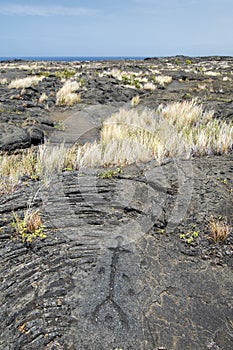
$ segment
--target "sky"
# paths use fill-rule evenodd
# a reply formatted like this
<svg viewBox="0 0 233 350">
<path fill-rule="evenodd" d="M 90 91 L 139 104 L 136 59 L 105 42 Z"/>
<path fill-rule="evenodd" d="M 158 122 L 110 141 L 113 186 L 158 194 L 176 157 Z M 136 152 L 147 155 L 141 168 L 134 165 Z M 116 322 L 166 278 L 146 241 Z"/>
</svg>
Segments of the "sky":
<svg viewBox="0 0 233 350">
<path fill-rule="evenodd" d="M 0 57 L 52 56 L 133 56 L 152 57 L 178 55 L 202 56 L 211 55 L 233 55 L 233 0 L 38 0 L 0 0 Z"/>
</svg>

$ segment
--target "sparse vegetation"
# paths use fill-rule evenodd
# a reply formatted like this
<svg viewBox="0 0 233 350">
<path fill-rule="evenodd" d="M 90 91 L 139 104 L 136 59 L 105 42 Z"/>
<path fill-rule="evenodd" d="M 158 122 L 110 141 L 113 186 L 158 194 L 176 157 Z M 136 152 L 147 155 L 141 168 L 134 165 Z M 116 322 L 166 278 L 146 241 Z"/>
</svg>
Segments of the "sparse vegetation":
<svg viewBox="0 0 233 350">
<path fill-rule="evenodd" d="M 48 182 L 54 173 L 66 170 L 78 169 L 82 167 L 109 166 L 119 166 L 156 159 L 161 164 L 165 159 L 173 157 L 183 157 L 187 158 L 211 154 L 222 154 L 232 150 L 233 138 L 233 127 L 231 123 L 213 119 L 213 111 L 204 112 L 201 105 L 198 105 L 196 101 L 191 102 L 173 103 L 166 106 L 160 106 L 157 112 L 147 109 L 141 110 L 121 110 L 104 121 L 100 135 L 100 141 L 78 146 L 68 149 L 63 145 L 52 147 L 48 145 L 41 145 L 36 151 L 31 149 L 16 155 L 0 155 L 0 194 L 8 193 L 18 188 L 24 175 L 32 179 L 41 179 Z"/>
<path fill-rule="evenodd" d="M 109 179 L 113 177 L 118 175 L 122 171 L 121 168 L 117 168 L 116 170 L 110 169 L 106 170 L 108 171 L 102 172 L 98 174 L 99 178 L 104 179 Z"/>
<path fill-rule="evenodd" d="M 45 226 L 43 226 L 42 221 L 40 214 L 38 210 L 33 210 L 29 209 L 27 210 L 26 210 L 23 217 L 19 217 L 16 213 L 13 213 L 14 218 L 11 224 L 15 232 L 16 236 L 20 238 L 23 243 L 31 243 L 34 239 L 38 238 L 42 239 L 46 238 L 46 236 L 44 232 Z"/>
<path fill-rule="evenodd" d="M 209 231 L 209 238 L 215 242 L 215 243 L 224 242 L 228 236 L 232 231 L 232 227 L 227 223 L 227 219 L 222 217 L 215 218 L 212 216 L 210 220 L 208 225 Z"/>
<path fill-rule="evenodd" d="M 76 72 L 72 70 L 65 69 L 61 71 L 57 71 L 53 73 L 56 78 L 63 79 L 68 79 L 72 78 L 75 74 Z"/>
<path fill-rule="evenodd" d="M 190 231 L 186 233 L 180 234 L 180 239 L 181 239 L 187 243 L 190 244 L 194 242 L 195 240 L 196 239 L 197 239 L 199 235 L 199 231 L 197 230 L 195 231 Z"/>
<path fill-rule="evenodd" d="M 145 84 L 144 87 L 145 90 L 151 90 L 152 91 L 156 89 L 156 86 L 152 83 L 149 82 Z"/>
<path fill-rule="evenodd" d="M 209 76 L 220 76 L 220 73 L 216 71 L 207 71 L 203 73 L 206 75 Z"/>
<path fill-rule="evenodd" d="M 36 155 L 33 149 L 22 151 L 22 154 L 15 154 L 9 155 L 5 154 L 0 156 L 0 194 L 10 193 L 17 189 L 22 182 L 22 176 L 30 177 L 29 178 L 33 176 L 34 178 L 38 175 L 36 170 L 37 164 Z"/>
</svg>

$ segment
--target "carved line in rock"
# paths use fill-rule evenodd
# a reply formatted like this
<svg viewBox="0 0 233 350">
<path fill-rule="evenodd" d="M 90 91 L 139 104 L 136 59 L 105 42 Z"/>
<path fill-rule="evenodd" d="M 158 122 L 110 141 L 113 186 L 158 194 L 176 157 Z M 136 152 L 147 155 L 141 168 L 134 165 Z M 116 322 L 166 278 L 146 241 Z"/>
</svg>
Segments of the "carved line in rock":
<svg viewBox="0 0 233 350">
<path fill-rule="evenodd" d="M 118 304 L 114 301 L 115 293 L 115 281 L 117 269 L 118 259 L 119 261 L 119 255 L 123 253 L 130 253 L 132 252 L 128 250 L 120 247 L 120 242 L 122 238 L 123 237 L 118 237 L 118 247 L 116 248 L 108 248 L 113 251 L 112 256 L 110 268 L 109 287 L 108 293 L 106 297 L 101 303 L 97 305 L 92 315 L 93 319 L 93 321 L 97 323 L 99 319 L 101 309 L 102 310 L 106 305 L 110 305 L 111 309 L 115 309 L 123 326 L 127 328 L 129 327 L 128 318 L 126 314 Z"/>
</svg>

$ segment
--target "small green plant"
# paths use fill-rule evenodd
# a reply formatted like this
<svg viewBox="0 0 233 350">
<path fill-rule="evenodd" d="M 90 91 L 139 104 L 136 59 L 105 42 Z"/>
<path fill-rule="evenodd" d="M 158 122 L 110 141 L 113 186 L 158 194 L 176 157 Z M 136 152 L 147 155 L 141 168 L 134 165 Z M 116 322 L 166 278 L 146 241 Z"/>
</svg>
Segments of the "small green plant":
<svg viewBox="0 0 233 350">
<path fill-rule="evenodd" d="M 52 73 L 47 71 L 40 71 L 42 72 L 38 72 L 37 75 L 40 76 L 48 77 L 52 75 Z"/>
<path fill-rule="evenodd" d="M 180 235 L 179 237 L 187 243 L 189 244 L 193 243 L 193 242 L 199 235 L 199 231 L 195 230 L 197 231 L 189 232 L 181 234 Z"/>
<path fill-rule="evenodd" d="M 187 65 L 193 64 L 192 63 L 192 61 L 188 59 L 185 60 L 187 61 L 185 61 Z"/>
<path fill-rule="evenodd" d="M 56 78 L 63 79 L 69 79 L 75 75 L 75 71 L 71 71 L 71 70 L 64 69 L 63 71 L 58 71 L 54 73 L 53 73 Z"/>
<path fill-rule="evenodd" d="M 85 85 L 85 81 L 84 78 L 81 78 L 79 81 L 81 87 L 83 87 Z"/>
<path fill-rule="evenodd" d="M 63 122 L 61 121 L 57 122 L 54 126 L 54 128 L 60 131 L 64 131 L 65 130 L 65 126 Z"/>
<path fill-rule="evenodd" d="M 222 179 L 224 178 L 219 177 L 216 179 L 225 185 L 228 185 L 228 182 L 226 178 Z"/>
<path fill-rule="evenodd" d="M 17 213 L 13 213 L 13 220 L 11 224 L 15 232 L 16 236 L 20 238 L 23 243 L 30 243 L 36 238 L 44 239 L 46 236 L 44 232 L 45 227 L 42 223 L 41 217 L 39 211 L 37 210 L 29 210 L 29 209 L 25 211 L 23 218 L 19 217 Z"/>
<path fill-rule="evenodd" d="M 180 64 L 180 60 L 177 58 L 175 58 L 175 64 L 178 65 Z"/>
<path fill-rule="evenodd" d="M 128 76 L 124 75 L 122 75 L 122 81 L 124 85 L 132 85 L 132 81 L 131 80 Z"/>
<path fill-rule="evenodd" d="M 102 173 L 99 173 L 98 176 L 99 178 L 104 179 L 110 179 L 115 176 L 119 174 L 120 172 L 121 174 L 121 168 L 117 168 L 116 170 L 110 169 Z"/>
<path fill-rule="evenodd" d="M 141 87 L 141 86 L 138 80 L 136 78 L 133 82 L 133 83 L 135 87 L 135 88 L 140 89 Z"/>
<path fill-rule="evenodd" d="M 164 229 L 158 229 L 158 233 L 163 234 L 167 233 L 166 232 L 166 230 Z"/>
</svg>

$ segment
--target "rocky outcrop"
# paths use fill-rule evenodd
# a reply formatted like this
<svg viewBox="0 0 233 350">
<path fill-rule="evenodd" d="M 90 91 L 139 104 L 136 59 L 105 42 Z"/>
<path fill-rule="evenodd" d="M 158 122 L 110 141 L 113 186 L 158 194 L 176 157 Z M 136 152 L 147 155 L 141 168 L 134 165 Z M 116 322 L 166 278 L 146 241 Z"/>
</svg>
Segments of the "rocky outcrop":
<svg viewBox="0 0 233 350">
<path fill-rule="evenodd" d="M 0 150 L 9 151 L 11 151 L 16 149 L 29 147 L 31 144 L 31 140 L 30 136 L 28 132 L 22 128 L 18 127 L 14 125 L 11 125 L 7 123 L 0 123 Z"/>
<path fill-rule="evenodd" d="M 38 185 L 33 183 L 24 190 L 2 199 L 0 207 L 3 228 L 0 247 L 2 260 L 0 275 L 1 281 L 1 325 L 0 348 L 13 349 L 140 349 L 194 350 L 215 349 L 231 350 L 232 346 L 232 312 L 231 308 L 232 292 L 232 235 L 223 243 L 216 244 L 209 239 L 208 220 L 211 215 L 232 215 L 232 195 L 227 187 L 233 184 L 232 172 L 233 163 L 230 157 L 209 157 L 190 161 L 172 161 L 161 167 L 153 162 L 131 166 L 109 179 L 104 179 L 99 170 L 85 170 L 54 177 L 51 184 L 37 192 Z M 27 206 L 28 200 L 36 194 L 34 205 L 41 209 L 47 228 L 47 238 L 43 241 L 35 241 L 28 246 L 9 238 L 10 230 L 11 210 L 19 213 Z M 200 233 L 191 244 L 182 240 L 179 235 L 196 230 Z M 227 179 L 228 185 L 222 182 L 220 178 Z"/>
</svg>

